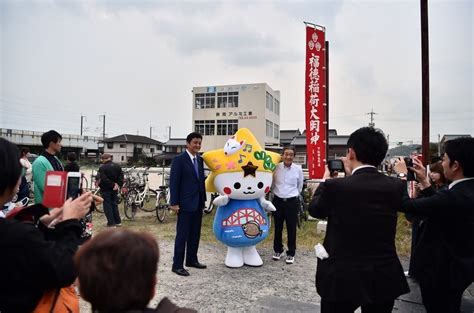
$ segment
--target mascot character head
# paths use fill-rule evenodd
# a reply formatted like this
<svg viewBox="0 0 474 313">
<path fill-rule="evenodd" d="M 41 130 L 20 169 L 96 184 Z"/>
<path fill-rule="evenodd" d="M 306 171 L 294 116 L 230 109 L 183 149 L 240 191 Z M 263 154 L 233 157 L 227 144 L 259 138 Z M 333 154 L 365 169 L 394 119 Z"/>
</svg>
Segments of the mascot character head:
<svg viewBox="0 0 474 313">
<path fill-rule="evenodd" d="M 210 192 L 218 192 L 223 195 L 227 195 L 232 199 L 244 200 L 255 199 L 263 197 L 270 189 L 272 181 L 272 173 L 280 160 L 280 155 L 276 153 L 264 150 L 257 141 L 253 134 L 246 128 L 241 128 L 228 140 L 223 149 L 214 150 L 204 153 L 203 157 L 204 161 L 211 171 L 210 175 L 206 181 L 206 189 Z"/>
</svg>

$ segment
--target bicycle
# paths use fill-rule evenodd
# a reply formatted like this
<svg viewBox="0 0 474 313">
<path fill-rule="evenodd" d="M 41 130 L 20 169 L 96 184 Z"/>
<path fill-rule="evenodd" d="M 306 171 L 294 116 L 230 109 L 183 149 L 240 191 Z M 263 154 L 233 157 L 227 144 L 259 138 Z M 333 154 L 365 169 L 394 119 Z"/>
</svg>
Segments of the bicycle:
<svg viewBox="0 0 474 313">
<path fill-rule="evenodd" d="M 162 185 L 164 186 L 160 186 L 158 190 L 159 192 L 158 196 L 156 200 L 155 207 L 156 215 L 159 222 L 164 223 L 167 213 L 170 209 L 170 194 L 168 190 L 169 188 L 168 186 Z"/>
<path fill-rule="evenodd" d="M 82 176 L 82 186 L 85 186 L 85 189 L 91 191 L 94 196 L 98 196 L 102 198 L 103 198 L 100 188 L 98 185 L 98 181 L 95 175 L 94 176 L 94 171 L 92 171 L 91 176 L 91 183 L 89 187 L 89 182 L 87 178 L 83 173 Z M 95 206 L 95 211 L 102 214 L 104 213 L 103 207 L 103 203 L 99 203 L 101 204 Z"/>
<path fill-rule="evenodd" d="M 133 220 L 139 208 L 140 209 L 146 212 L 151 212 L 157 209 L 153 206 L 150 210 L 144 206 L 144 203 L 149 201 L 153 196 L 156 200 L 158 198 L 156 190 L 149 188 L 148 175 L 148 169 L 147 167 L 142 175 L 144 185 L 138 184 L 133 184 L 131 185 L 126 198 L 124 202 L 124 211 L 125 215 L 128 219 Z"/>
<path fill-rule="evenodd" d="M 213 193 L 211 193 L 211 198 L 209 204 L 209 206 L 206 206 L 203 211 L 205 214 L 209 214 L 213 212 L 212 211 L 218 207 L 217 205 L 213 203 L 214 199 L 218 197 L 219 195 L 219 193 L 215 192 Z"/>
<path fill-rule="evenodd" d="M 303 185 L 303 189 L 299 196 L 298 201 L 297 224 L 298 228 L 302 227 L 304 222 L 309 220 L 308 219 L 308 214 L 309 216 L 308 210 L 308 206 L 306 200 L 309 196 L 311 193 L 310 189 L 308 189 L 306 180 L 305 178 Z"/>
</svg>

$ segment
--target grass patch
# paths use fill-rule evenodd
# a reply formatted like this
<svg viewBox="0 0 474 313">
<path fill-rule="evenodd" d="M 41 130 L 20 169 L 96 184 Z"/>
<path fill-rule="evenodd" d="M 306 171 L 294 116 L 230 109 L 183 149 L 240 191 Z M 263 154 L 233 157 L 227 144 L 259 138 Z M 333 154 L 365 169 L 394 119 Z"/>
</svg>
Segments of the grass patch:
<svg viewBox="0 0 474 313">
<path fill-rule="evenodd" d="M 119 204 L 119 211 L 122 217 L 122 226 L 141 231 L 145 231 L 152 234 L 159 240 L 174 240 L 176 232 L 176 224 L 177 216 L 173 212 L 169 211 L 164 223 L 160 223 L 157 219 L 155 212 L 146 212 L 139 210 L 136 215 L 134 220 L 129 220 L 124 216 L 123 209 L 123 204 Z M 297 231 L 297 248 L 312 250 L 315 244 L 323 242 L 325 233 L 316 234 L 317 221 L 306 221 Z M 409 256 L 411 245 L 411 226 L 401 212 L 398 219 L 396 238 L 396 245 L 398 256 Z M 203 214 L 201 233 L 201 242 L 209 243 L 213 244 L 218 242 L 213 232 L 213 225 L 215 210 L 210 214 Z M 104 214 L 95 213 L 93 221 L 94 227 L 94 232 L 98 233 L 106 228 L 106 219 Z M 269 237 L 258 245 L 264 247 L 269 248 L 273 247 L 274 229 L 272 220 Z M 287 243 L 286 228 L 284 228 L 283 235 L 283 243 Z M 145 204 L 147 208 L 152 208 L 154 204 L 151 200 L 150 202 Z"/>
</svg>

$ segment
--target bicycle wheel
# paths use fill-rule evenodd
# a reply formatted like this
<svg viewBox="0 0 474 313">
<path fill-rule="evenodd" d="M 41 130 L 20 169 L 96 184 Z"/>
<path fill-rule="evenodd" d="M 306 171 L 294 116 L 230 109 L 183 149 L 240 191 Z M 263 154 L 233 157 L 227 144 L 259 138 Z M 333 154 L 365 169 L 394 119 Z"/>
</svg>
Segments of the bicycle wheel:
<svg viewBox="0 0 474 313">
<path fill-rule="evenodd" d="M 206 214 L 210 214 L 215 209 L 217 209 L 217 205 L 214 204 L 213 201 L 212 199 L 208 207 L 205 207 L 203 211 Z"/>
<path fill-rule="evenodd" d="M 151 212 L 155 211 L 155 205 L 157 201 L 158 195 L 157 191 L 152 189 L 151 188 L 148 192 L 148 195 L 144 199 L 149 198 L 148 202 L 149 201 L 151 200 L 151 203 L 143 203 L 142 210 L 146 212 Z"/>
<path fill-rule="evenodd" d="M 205 207 L 203 211 L 205 214 L 209 214 L 215 209 L 217 209 L 217 205 L 215 205 L 213 201 L 214 201 L 214 200 L 217 196 L 216 197 L 213 193 L 211 196 L 211 199 L 208 207 Z"/>
<path fill-rule="evenodd" d="M 117 197 L 118 199 L 118 204 L 121 204 L 123 200 L 123 196 L 122 192 L 118 191 Z"/>
<path fill-rule="evenodd" d="M 127 197 L 124 202 L 124 213 L 127 218 L 131 220 L 133 220 L 135 216 L 138 209 L 136 202 L 136 200 L 138 196 L 138 192 L 135 190 L 130 190 Z"/>
<path fill-rule="evenodd" d="M 103 203 L 100 203 L 102 204 L 96 205 L 96 207 L 95 211 L 101 214 L 105 213 L 104 212 Z M 100 189 L 97 189 L 97 190 L 93 192 L 93 194 L 98 196 L 102 198 L 103 198 L 103 196 Z"/>
<path fill-rule="evenodd" d="M 165 192 L 161 191 L 163 192 L 160 192 L 156 201 L 156 205 L 155 207 L 157 218 L 162 224 L 165 221 L 166 217 L 166 211 L 168 210 L 168 206 Z"/>
</svg>

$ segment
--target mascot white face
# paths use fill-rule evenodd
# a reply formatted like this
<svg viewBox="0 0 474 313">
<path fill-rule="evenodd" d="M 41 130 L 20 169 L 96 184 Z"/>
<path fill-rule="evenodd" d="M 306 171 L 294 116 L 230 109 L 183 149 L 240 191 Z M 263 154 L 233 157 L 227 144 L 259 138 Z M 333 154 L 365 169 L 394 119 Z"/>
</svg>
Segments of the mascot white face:
<svg viewBox="0 0 474 313">
<path fill-rule="evenodd" d="M 255 177 L 251 175 L 244 176 L 242 172 L 223 173 L 216 176 L 215 179 L 214 184 L 218 192 L 223 195 L 227 195 L 230 199 L 245 200 L 257 199 L 265 196 L 265 195 L 270 189 L 272 181 L 272 173 L 255 171 Z"/>
</svg>

